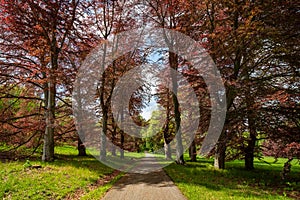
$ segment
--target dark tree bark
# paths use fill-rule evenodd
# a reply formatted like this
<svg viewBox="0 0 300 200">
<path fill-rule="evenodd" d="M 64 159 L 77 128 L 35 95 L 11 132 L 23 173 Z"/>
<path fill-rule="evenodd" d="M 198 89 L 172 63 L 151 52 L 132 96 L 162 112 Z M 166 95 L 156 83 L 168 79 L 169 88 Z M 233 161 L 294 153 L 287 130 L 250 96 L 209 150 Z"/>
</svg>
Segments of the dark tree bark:
<svg viewBox="0 0 300 200">
<path fill-rule="evenodd" d="M 226 149 L 226 133 L 224 130 L 221 134 L 220 138 L 216 146 L 214 161 L 214 167 L 217 169 L 225 169 L 225 165 Z"/>
<path fill-rule="evenodd" d="M 248 112 L 247 114 L 248 122 L 249 133 L 250 135 L 248 141 L 247 147 L 245 149 L 245 169 L 249 170 L 253 170 L 254 168 L 254 154 L 256 142 L 256 138 L 257 132 L 256 134 L 255 119 L 255 114 L 253 110 L 253 105 L 254 101 L 253 94 L 251 96 L 251 90 L 250 86 L 248 86 L 247 95 L 246 94 L 247 99 L 246 100 Z"/>
<path fill-rule="evenodd" d="M 83 141 L 81 141 L 85 138 L 79 137 L 78 138 L 78 156 L 86 156 L 87 155 L 86 152 L 86 148 Z"/>
<path fill-rule="evenodd" d="M 256 142 L 256 136 L 255 119 L 251 117 L 253 116 L 251 113 L 248 119 L 249 126 L 250 138 L 249 136 L 247 147 L 245 149 L 245 168 L 248 170 L 253 170 L 254 168 L 254 154 Z"/>
<path fill-rule="evenodd" d="M 174 108 L 175 127 L 176 151 L 176 163 L 181 165 L 185 164 L 183 153 L 182 137 L 181 130 L 181 115 L 179 107 L 179 103 L 177 97 L 178 84 L 177 79 L 177 75 L 176 71 L 178 70 L 178 56 L 176 53 L 170 52 L 169 53 L 169 62 L 170 66 L 173 70 L 171 71 L 171 75 L 173 88 L 173 92 L 172 97 Z M 173 50 L 171 49 L 170 49 L 171 51 Z"/>
<path fill-rule="evenodd" d="M 189 146 L 189 151 L 190 161 L 192 162 L 196 162 L 197 160 L 197 153 L 195 141 L 194 140 L 191 144 L 190 148 Z"/>
<path fill-rule="evenodd" d="M 171 160 L 172 159 L 171 148 L 169 143 L 171 142 L 170 139 L 170 133 L 169 129 L 170 123 L 170 108 L 169 89 L 167 89 L 166 94 L 167 103 L 166 110 L 166 119 L 164 128 L 163 132 L 164 142 L 164 147 L 165 157 L 167 160 Z"/>
<path fill-rule="evenodd" d="M 252 133 L 251 132 L 253 131 L 250 131 L 250 137 L 248 143 L 248 145 L 245 150 L 245 168 L 248 170 L 253 170 L 254 168 L 254 152 L 256 140 L 256 134 Z"/>
<path fill-rule="evenodd" d="M 291 165 L 292 167 L 291 162 L 293 159 L 294 158 L 288 158 L 288 160 L 284 165 L 283 169 L 281 173 L 281 178 L 282 180 L 286 180 L 286 179 L 288 176 L 291 170 Z"/>
</svg>

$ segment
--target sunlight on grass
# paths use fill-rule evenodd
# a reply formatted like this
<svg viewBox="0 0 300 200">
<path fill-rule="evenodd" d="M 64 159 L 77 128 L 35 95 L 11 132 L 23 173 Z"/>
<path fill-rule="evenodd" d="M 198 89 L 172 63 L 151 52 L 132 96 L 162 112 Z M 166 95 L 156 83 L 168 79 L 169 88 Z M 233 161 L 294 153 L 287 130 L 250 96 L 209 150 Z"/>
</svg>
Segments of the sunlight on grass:
<svg viewBox="0 0 300 200">
<path fill-rule="evenodd" d="M 213 167 L 213 161 L 206 159 L 197 159 L 201 161 L 195 163 L 189 162 L 184 166 L 173 164 L 165 168 L 165 170 L 179 188 L 188 199 L 191 200 L 208 199 L 206 200 L 220 199 L 224 200 L 231 199 L 251 199 L 255 200 L 264 199 L 292 199 L 286 196 L 294 197 L 299 195 L 300 187 L 299 183 L 300 179 L 299 175 L 300 167 L 295 161 L 291 177 L 298 177 L 298 179 L 293 182 L 283 183 L 280 179 L 280 173 L 285 159 L 278 159 L 277 163 L 271 165 L 259 160 L 255 161 L 255 171 L 247 171 L 243 169 L 244 165 L 243 161 L 235 161 L 226 163 L 226 170 L 215 170 Z M 264 161 L 272 162 L 272 158 L 268 158 Z"/>
<path fill-rule="evenodd" d="M 84 200 L 92 200 L 96 199 L 95 200 L 100 198 L 100 197 L 104 196 L 105 193 L 112 187 L 114 183 L 120 179 L 123 175 L 124 174 L 120 174 L 114 178 L 111 182 L 101 187 L 99 187 L 96 189 L 88 193 L 81 198 L 79 199 Z"/>
<path fill-rule="evenodd" d="M 5 199 L 61 199 L 68 194 L 95 182 L 106 174 L 111 174 L 114 170 L 105 166 L 93 157 L 89 156 L 85 157 L 77 157 L 77 152 L 75 147 L 67 146 L 62 147 L 56 147 L 57 158 L 65 157 L 65 160 L 60 159 L 50 163 L 46 163 L 39 161 L 28 161 L 30 165 L 39 165 L 43 168 L 33 169 L 26 166 L 25 161 L 20 161 L 5 163 L 0 163 L 0 175 L 1 179 L 0 188 L 0 198 Z M 102 195 L 110 186 L 104 186 Z"/>
</svg>

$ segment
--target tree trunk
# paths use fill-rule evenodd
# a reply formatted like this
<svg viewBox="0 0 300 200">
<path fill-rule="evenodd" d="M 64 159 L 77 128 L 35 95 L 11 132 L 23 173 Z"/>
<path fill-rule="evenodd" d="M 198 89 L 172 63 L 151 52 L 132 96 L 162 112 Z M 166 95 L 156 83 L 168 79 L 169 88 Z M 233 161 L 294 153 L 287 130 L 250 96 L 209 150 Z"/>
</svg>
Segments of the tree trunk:
<svg viewBox="0 0 300 200">
<path fill-rule="evenodd" d="M 245 168 L 248 170 L 253 170 L 254 168 L 254 152 L 256 141 L 256 132 L 255 134 L 256 130 L 254 128 L 250 128 L 250 137 L 248 143 L 248 145 L 245 150 Z M 250 123 L 249 124 L 250 126 Z"/>
<path fill-rule="evenodd" d="M 196 162 L 197 160 L 197 154 L 195 141 L 194 140 L 191 144 L 190 148 L 189 146 L 189 151 L 190 161 L 192 162 Z"/>
<path fill-rule="evenodd" d="M 106 159 L 107 152 L 106 151 L 106 136 L 107 132 L 108 114 L 108 105 L 107 107 L 108 98 L 105 102 L 105 87 L 106 81 L 105 62 L 107 50 L 107 45 L 108 44 L 104 43 L 104 48 L 102 64 L 101 63 L 102 71 L 102 81 L 99 94 L 100 96 L 100 103 L 102 110 L 102 133 L 100 133 L 100 158 L 99 156 L 100 161 L 105 161 Z M 104 39 L 106 40 L 107 38 L 105 35 Z"/>
<path fill-rule="evenodd" d="M 113 141 L 117 138 L 115 138 L 117 131 L 117 126 L 115 125 L 114 124 L 112 136 L 112 141 Z M 116 147 L 113 143 L 111 149 L 112 156 L 116 156 Z M 114 121 L 113 119 L 113 123 L 116 123 Z"/>
<path fill-rule="evenodd" d="M 85 120 L 83 119 L 82 112 L 83 111 L 82 104 L 81 88 L 79 88 L 76 92 L 76 96 L 75 98 L 77 102 L 79 112 L 78 112 L 77 116 L 78 140 L 77 146 L 78 152 L 78 156 L 86 156 L 86 148 L 84 144 L 85 142 L 85 135 L 84 126 Z"/>
<path fill-rule="evenodd" d="M 254 168 L 254 146 L 256 146 L 251 144 L 252 142 L 253 144 L 252 140 L 251 139 L 248 143 L 248 146 L 245 151 L 245 169 L 249 170 L 253 170 Z M 255 141 L 254 143 L 255 145 Z"/>
<path fill-rule="evenodd" d="M 175 130 L 176 136 L 175 134 L 176 142 L 176 163 L 181 165 L 185 164 L 184 158 L 183 156 L 183 152 L 182 137 L 180 125 L 181 123 L 181 115 L 179 109 L 179 104 L 177 98 L 175 94 L 173 94 L 174 107 L 175 115 Z"/>
<path fill-rule="evenodd" d="M 214 159 L 214 167 L 217 169 L 225 169 L 225 161 L 226 145 L 224 148 L 224 145 L 217 145 L 216 147 L 216 151 Z"/>
<path fill-rule="evenodd" d="M 250 134 L 247 146 L 245 149 L 245 169 L 249 170 L 253 170 L 254 168 L 254 153 L 256 141 L 256 135 L 255 120 L 253 111 L 249 109 L 248 114 L 248 122 L 249 132 Z M 249 101 L 250 101 L 247 106 L 250 109 L 251 109 L 253 100 L 250 96 Z"/>
<path fill-rule="evenodd" d="M 122 129 L 121 131 L 121 143 L 120 154 L 120 158 L 123 159 L 124 159 L 124 140 L 125 142 L 124 133 Z M 122 104 L 121 110 L 121 114 L 120 112 L 121 116 L 120 116 L 121 118 L 121 122 L 123 125 L 124 121 L 124 108 Z"/>
<path fill-rule="evenodd" d="M 251 92 L 250 77 L 250 72 L 247 72 L 247 80 L 248 86 L 247 84 L 246 98 L 247 114 L 249 135 L 248 143 L 246 148 L 245 149 L 245 169 L 249 170 L 253 170 L 254 168 L 254 155 L 256 140 L 256 127 L 255 118 L 256 118 L 253 106 L 255 101 L 253 92 L 252 94 Z"/>
<path fill-rule="evenodd" d="M 106 141 L 107 125 L 108 117 L 107 110 L 105 109 L 103 109 L 102 127 L 102 132 L 100 136 L 100 161 L 105 161 L 106 159 L 107 152 L 106 151 Z"/>
<path fill-rule="evenodd" d="M 171 152 L 171 148 L 169 143 L 166 143 L 166 141 L 164 141 L 164 146 L 165 156 L 166 160 L 171 160 L 172 159 Z"/>
<path fill-rule="evenodd" d="M 225 132 L 224 130 L 221 134 L 220 138 L 216 146 L 216 150 L 214 160 L 214 165 L 215 169 L 225 169 L 225 165 L 226 149 L 226 137 L 227 137 Z"/>
<path fill-rule="evenodd" d="M 51 49 L 51 66 L 49 78 L 47 88 L 47 97 L 46 116 L 45 114 L 46 127 L 44 137 L 43 153 L 42 157 L 42 161 L 53 161 L 54 159 L 54 137 L 55 115 L 55 108 L 56 86 L 56 78 L 55 73 L 58 68 L 58 59 L 59 49 L 54 45 L 56 45 L 56 41 L 54 38 L 53 43 Z"/>
<path fill-rule="evenodd" d="M 139 148 L 138 139 L 136 138 L 134 138 L 134 148 L 137 153 L 139 153 Z"/>
<path fill-rule="evenodd" d="M 83 127 L 83 123 L 85 123 L 81 113 L 82 109 L 82 99 L 80 91 L 81 90 L 77 91 L 77 95 L 79 96 L 78 101 L 77 101 L 80 112 L 78 114 L 78 118 L 79 120 L 77 121 L 78 129 L 78 142 L 77 146 L 78 150 L 78 156 L 86 156 L 86 148 L 84 144 L 85 142 L 85 132 Z"/>
<path fill-rule="evenodd" d="M 121 131 L 121 143 L 120 154 L 120 158 L 123 159 L 124 159 L 124 138 L 125 140 L 123 131 Z"/>
<path fill-rule="evenodd" d="M 174 106 L 175 128 L 175 130 L 176 136 L 175 134 L 176 142 L 176 163 L 181 165 L 185 164 L 183 153 L 182 137 L 180 125 L 181 125 L 181 114 L 179 108 L 179 103 L 177 97 L 178 84 L 177 81 L 177 72 L 176 74 L 178 67 L 178 55 L 172 52 L 169 52 L 169 60 L 170 66 L 173 70 L 172 69 L 171 74 L 173 90 L 172 98 Z"/>
<path fill-rule="evenodd" d="M 288 158 L 288 160 L 284 165 L 283 169 L 281 173 L 281 178 L 282 180 L 286 180 L 287 179 L 289 174 L 291 170 L 291 161 L 293 160 L 292 156 L 291 158 Z"/>
<path fill-rule="evenodd" d="M 112 145 L 111 150 L 112 156 L 116 156 L 116 149 L 115 145 Z"/>
<path fill-rule="evenodd" d="M 165 156 L 166 160 L 170 160 L 172 159 L 172 155 L 171 148 L 169 142 L 170 144 L 170 133 L 169 129 L 170 121 L 170 104 L 169 93 L 169 89 L 167 89 L 166 94 L 167 104 L 166 115 L 166 119 L 165 126 L 163 131 L 164 141 L 164 148 Z"/>
<path fill-rule="evenodd" d="M 54 159 L 54 124 L 55 100 L 55 86 L 53 82 L 50 82 L 48 88 L 48 105 L 46 111 L 46 128 L 44 136 L 43 153 L 42 157 L 42 161 L 46 161 L 46 162 L 55 160 Z"/>
<path fill-rule="evenodd" d="M 78 136 L 78 156 L 86 156 L 87 155 L 86 152 L 86 148 L 84 144 L 84 139 L 81 135 L 79 138 Z"/>
</svg>

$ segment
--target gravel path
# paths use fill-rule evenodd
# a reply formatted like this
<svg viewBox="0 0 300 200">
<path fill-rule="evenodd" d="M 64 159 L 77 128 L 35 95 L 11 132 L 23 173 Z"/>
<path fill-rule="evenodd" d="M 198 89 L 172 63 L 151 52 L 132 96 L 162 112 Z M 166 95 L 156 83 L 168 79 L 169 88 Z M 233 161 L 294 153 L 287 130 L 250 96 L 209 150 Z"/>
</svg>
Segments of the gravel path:
<svg viewBox="0 0 300 200">
<path fill-rule="evenodd" d="M 108 192 L 102 199 L 105 200 L 187 200 L 162 169 L 159 169 L 159 163 L 148 153 L 145 158 L 141 159 L 141 164 L 135 167 L 139 173 L 131 173 L 127 174 L 118 181 Z M 157 171 L 153 172 L 147 173 L 147 168 L 154 166 L 157 167 Z"/>
</svg>

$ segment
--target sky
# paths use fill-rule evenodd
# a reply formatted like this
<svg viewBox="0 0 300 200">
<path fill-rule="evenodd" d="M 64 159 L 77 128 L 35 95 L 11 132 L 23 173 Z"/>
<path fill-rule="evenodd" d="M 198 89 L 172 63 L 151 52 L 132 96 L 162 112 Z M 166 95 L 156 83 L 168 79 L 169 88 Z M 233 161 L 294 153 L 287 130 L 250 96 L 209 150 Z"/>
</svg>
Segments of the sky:
<svg viewBox="0 0 300 200">
<path fill-rule="evenodd" d="M 143 109 L 141 114 L 144 119 L 149 120 L 151 118 L 152 114 L 152 112 L 158 109 L 157 103 L 156 102 L 154 98 L 152 97 L 150 101 L 148 106 L 147 107 Z"/>
</svg>

